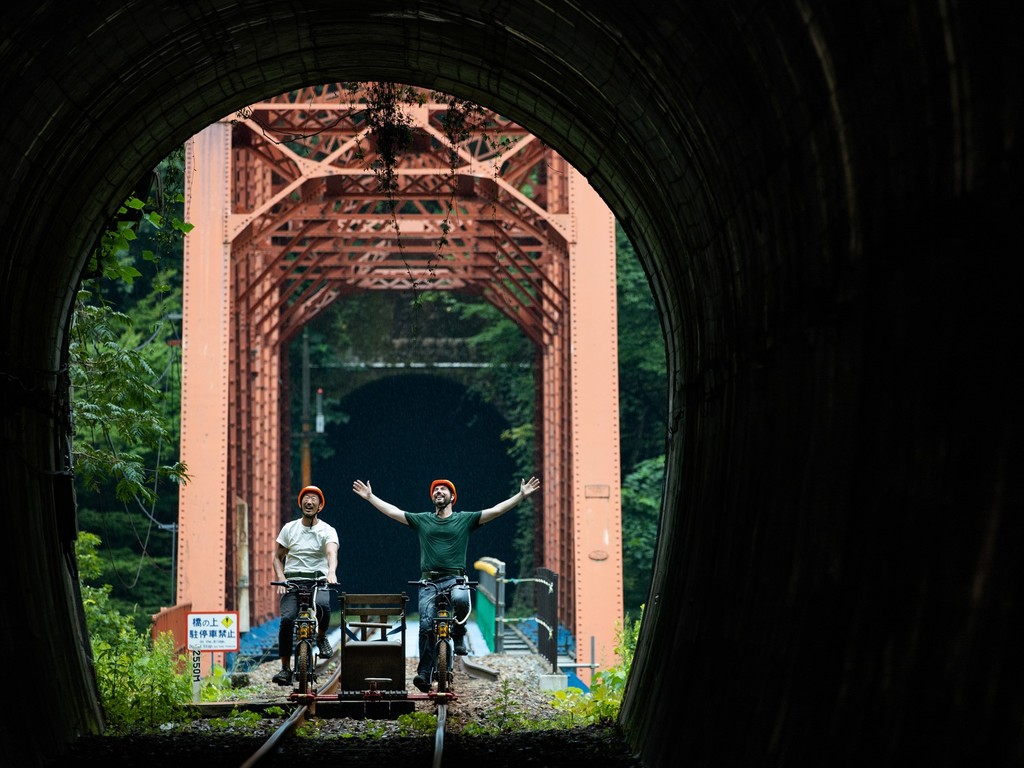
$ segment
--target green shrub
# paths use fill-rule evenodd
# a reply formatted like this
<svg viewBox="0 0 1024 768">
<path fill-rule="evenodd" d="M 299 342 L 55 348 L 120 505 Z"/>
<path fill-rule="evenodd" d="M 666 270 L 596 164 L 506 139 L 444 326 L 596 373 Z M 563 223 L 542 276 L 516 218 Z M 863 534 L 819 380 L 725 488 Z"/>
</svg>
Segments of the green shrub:
<svg viewBox="0 0 1024 768">
<path fill-rule="evenodd" d="M 644 609 L 641 604 L 639 619 L 625 626 L 620 622 L 616 627 L 616 653 L 621 660 L 620 664 L 594 673 L 589 693 L 585 693 L 578 687 L 570 687 L 554 693 L 552 704 L 559 713 L 558 725 L 562 727 L 576 727 L 594 724 L 610 724 L 616 720 L 635 651 Z"/>
<path fill-rule="evenodd" d="M 107 730 L 117 733 L 129 733 L 150 730 L 163 723 L 180 718 L 191 697 L 191 683 L 187 677 L 176 672 L 180 659 L 175 656 L 173 636 L 169 633 L 162 634 L 151 646 L 147 637 L 132 629 L 122 631 L 113 643 L 103 639 L 93 643 L 93 653 L 98 687 L 106 718 Z"/>
<path fill-rule="evenodd" d="M 402 736 L 414 736 L 433 733 L 436 728 L 436 714 L 424 711 L 414 711 L 412 712 L 399 715 L 396 721 L 399 727 L 399 734 Z"/>
<path fill-rule="evenodd" d="M 185 668 L 183 658 L 175 654 L 173 635 L 165 633 L 151 643 L 149 636 L 136 630 L 133 617 L 120 614 L 109 605 L 110 584 L 95 588 L 81 583 L 83 605 L 92 648 L 96 680 L 108 732 L 119 734 L 142 732 L 181 717 L 191 701 L 191 678 L 177 670 Z M 83 532 L 75 543 L 81 579 L 97 571 L 99 537 Z"/>
<path fill-rule="evenodd" d="M 211 730 L 218 730 L 235 732 L 240 731 L 251 731 L 262 721 L 263 717 L 259 712 L 248 710 L 238 710 L 237 708 L 232 710 L 228 716 L 222 717 L 212 718 L 206 721 Z"/>
</svg>

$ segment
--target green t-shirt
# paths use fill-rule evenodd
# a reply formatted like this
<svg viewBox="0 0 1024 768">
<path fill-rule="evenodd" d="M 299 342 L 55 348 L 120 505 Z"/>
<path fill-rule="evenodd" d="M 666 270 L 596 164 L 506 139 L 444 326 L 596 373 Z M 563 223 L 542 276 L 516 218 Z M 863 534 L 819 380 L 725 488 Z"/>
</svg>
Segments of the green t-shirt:
<svg viewBox="0 0 1024 768">
<path fill-rule="evenodd" d="M 481 511 L 474 512 L 455 512 L 447 518 L 439 518 L 435 512 L 405 513 L 408 524 L 417 532 L 420 544 L 420 562 L 422 577 L 427 578 L 430 573 L 464 573 L 466 566 L 469 534 L 480 526 Z"/>
</svg>

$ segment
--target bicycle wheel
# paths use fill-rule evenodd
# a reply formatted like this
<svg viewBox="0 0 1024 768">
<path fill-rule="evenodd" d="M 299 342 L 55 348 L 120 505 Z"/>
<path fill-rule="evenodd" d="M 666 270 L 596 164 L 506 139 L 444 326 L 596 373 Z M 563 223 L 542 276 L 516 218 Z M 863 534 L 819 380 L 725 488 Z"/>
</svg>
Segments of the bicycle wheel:
<svg viewBox="0 0 1024 768">
<path fill-rule="evenodd" d="M 447 640 L 443 640 L 437 644 L 437 664 L 436 662 L 437 675 L 438 693 L 445 693 L 449 687 L 449 680 L 451 661 L 451 646 Z"/>
<path fill-rule="evenodd" d="M 296 672 L 299 694 L 306 694 L 310 688 L 314 663 L 312 649 L 312 645 L 307 639 L 299 642 L 296 653 Z"/>
</svg>

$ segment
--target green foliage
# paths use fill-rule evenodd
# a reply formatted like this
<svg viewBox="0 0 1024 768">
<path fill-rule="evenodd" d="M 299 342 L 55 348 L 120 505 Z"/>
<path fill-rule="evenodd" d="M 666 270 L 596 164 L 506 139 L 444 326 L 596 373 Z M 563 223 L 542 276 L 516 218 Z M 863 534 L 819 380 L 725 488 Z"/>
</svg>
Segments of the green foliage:
<svg viewBox="0 0 1024 768">
<path fill-rule="evenodd" d="M 170 291 L 168 281 L 177 274 L 159 266 L 163 255 L 142 247 L 133 248 L 140 230 L 150 232 L 151 238 L 176 256 L 181 236 L 192 228 L 175 216 L 168 221 L 150 200 L 148 204 L 131 196 L 101 238 L 76 300 L 69 350 L 75 449 L 76 475 L 83 490 L 95 492 L 113 482 L 116 498 L 123 502 L 138 499 L 148 504 L 155 500 L 157 480 L 163 477 L 177 483 L 187 479 L 187 469 L 177 461 L 148 469 L 152 457 L 177 453 L 168 448 L 176 443 L 170 426 L 177 426 L 168 410 L 159 406 L 163 394 L 153 363 L 164 364 L 173 352 L 166 345 L 148 346 L 132 318 L 139 314 L 148 325 L 153 311 L 160 313 L 160 320 L 172 312 L 181 313 L 180 291 Z M 155 265 L 150 285 L 149 313 L 127 299 L 136 278 L 143 275 L 136 266 L 141 260 Z M 179 238 L 155 236 L 169 226 Z M 115 304 L 132 304 L 133 315 L 118 310 Z M 184 198 L 178 193 L 172 200 L 181 202 Z M 159 297 L 164 293 L 170 294 L 164 302 Z M 144 335 L 156 335 L 151 327 Z"/>
<path fill-rule="evenodd" d="M 569 687 L 553 694 L 553 706 L 561 713 L 557 724 L 563 728 L 572 728 L 595 724 L 609 724 L 614 722 L 617 717 L 621 699 L 614 696 L 611 691 L 600 686 L 594 686 L 588 694 L 575 687 Z"/>
<path fill-rule="evenodd" d="M 181 659 L 174 654 L 174 641 L 171 633 L 164 633 L 150 646 L 148 637 L 131 629 L 125 629 L 112 641 L 93 639 L 93 654 L 97 681 L 105 714 L 108 732 L 115 733 L 143 732 L 180 717 L 191 697 L 190 678 L 176 672 Z"/>
<path fill-rule="evenodd" d="M 366 106 L 364 113 L 366 124 L 374 140 L 378 158 L 370 165 L 377 178 L 379 190 L 386 195 L 391 212 L 395 207 L 394 193 L 398 190 L 396 171 L 399 157 L 411 147 L 413 139 L 412 118 L 403 107 L 420 102 L 421 96 L 410 87 L 388 82 L 372 82 L 361 86 Z M 360 88 L 360 84 L 352 83 L 350 89 L 355 90 Z"/>
<path fill-rule="evenodd" d="M 86 581 L 105 583 L 105 604 L 133 617 L 137 630 L 145 630 L 153 613 L 170 601 L 173 566 L 171 559 L 173 523 L 177 513 L 177 493 L 162 493 L 161 484 L 174 488 L 187 481 L 187 469 L 178 459 L 179 383 L 175 377 L 181 338 L 175 320 L 181 316 L 180 270 L 182 238 L 192 227 L 181 219 L 184 154 L 180 150 L 163 161 L 145 188 L 127 200 L 110 222 L 89 262 L 75 305 L 69 341 L 73 451 L 80 528 L 101 532 L 106 550 L 100 573 L 84 577 Z"/>
<path fill-rule="evenodd" d="M 101 542 L 99 536 L 86 532 L 81 532 L 76 541 L 76 554 L 79 566 L 80 589 L 86 618 L 91 640 L 94 646 L 99 642 L 115 645 L 121 636 L 133 630 L 134 624 L 130 615 L 123 615 L 111 605 L 110 595 L 111 585 L 91 586 L 85 583 L 86 579 L 96 579 L 101 571 L 102 563 L 97 551 Z"/>
<path fill-rule="evenodd" d="M 373 739 L 383 738 L 387 731 L 385 723 L 377 720 L 366 722 L 366 727 L 364 733 L 364 738 Z"/>
<path fill-rule="evenodd" d="M 187 478 L 186 468 L 179 462 L 148 469 L 146 459 L 135 448 L 143 446 L 159 453 L 160 445 L 175 441 L 155 404 L 161 392 L 151 383 L 157 377 L 145 357 L 121 343 L 120 336 L 133 325 L 131 318 L 108 307 L 88 304 L 89 292 L 82 290 L 76 303 L 70 348 L 72 363 L 70 370 L 73 390 L 73 414 L 76 440 L 74 453 L 77 479 L 86 490 L 98 491 L 102 485 L 114 483 L 116 498 L 123 502 L 137 498 L 148 504 L 155 499 L 155 482 L 160 476 L 178 483 Z"/>
<path fill-rule="evenodd" d="M 623 229 L 616 223 L 617 261 L 618 342 L 619 358 L 618 362 L 622 491 L 623 608 L 626 615 L 636 614 L 640 605 L 647 599 L 663 491 L 667 382 L 664 341 L 649 282 Z"/>
<path fill-rule="evenodd" d="M 99 577 L 102 572 L 102 563 L 97 551 L 102 542 L 100 538 L 95 534 L 84 531 L 79 533 L 76 543 L 76 559 L 78 567 L 79 578 L 83 581 Z"/>
<path fill-rule="evenodd" d="M 575 686 L 553 693 L 552 704 L 559 713 L 558 723 L 559 727 L 577 727 L 594 724 L 612 724 L 617 718 L 639 635 L 644 605 L 640 605 L 640 618 L 624 626 L 620 621 L 616 626 L 616 653 L 620 659 L 620 663 L 606 670 L 600 670 L 595 673 L 588 694 Z"/>
<path fill-rule="evenodd" d="M 115 281 L 120 281 L 130 286 L 143 274 L 137 268 L 133 254 L 133 244 L 137 241 L 140 227 L 144 222 L 157 231 L 168 229 L 182 235 L 192 230 L 192 225 L 175 216 L 168 219 L 153 207 L 153 201 L 146 202 L 133 195 L 119 208 L 112 222 L 101 235 L 99 247 L 92 254 L 86 266 L 87 279 L 102 277 Z M 152 250 L 142 247 L 139 254 L 145 261 L 156 262 L 160 257 Z M 169 202 L 181 204 L 185 199 L 180 192 L 175 194 Z"/>
<path fill-rule="evenodd" d="M 664 453 L 667 395 L 666 355 L 663 336 L 657 310 L 651 293 L 650 284 L 622 227 L 616 224 L 617 249 L 616 268 L 618 318 L 618 374 L 619 378 L 621 463 L 624 472 L 628 472 L 637 462 Z"/>
<path fill-rule="evenodd" d="M 622 537 L 624 605 L 627 616 L 636 613 L 639 607 L 647 600 L 658 528 L 664 479 L 664 456 L 659 455 L 637 463 L 622 483 Z"/>
<path fill-rule="evenodd" d="M 396 722 L 399 727 L 399 734 L 402 736 L 415 736 L 434 733 L 437 723 L 435 714 L 430 712 L 419 710 L 411 712 L 399 715 Z"/>
<path fill-rule="evenodd" d="M 136 630 L 131 616 L 123 616 L 110 606 L 109 598 L 110 586 L 94 587 L 81 584 L 83 605 L 92 648 L 96 679 L 108 731 L 115 734 L 146 731 L 182 715 L 191 700 L 191 681 L 189 677 L 176 671 L 183 668 L 184 659 L 175 655 L 173 637 L 167 632 L 151 643 L 149 635 Z M 89 533 L 81 533 L 76 542 L 76 555 L 81 576 L 95 576 L 101 562 L 97 552 L 101 542 L 98 537 Z"/>
<path fill-rule="evenodd" d="M 493 709 L 487 711 L 485 718 L 481 721 L 468 723 L 463 729 L 463 733 L 470 735 L 492 735 L 504 733 L 512 733 L 517 731 L 542 729 L 550 725 L 545 721 L 538 722 L 532 719 L 524 710 L 517 700 L 515 688 L 509 680 L 505 679 L 501 683 Z"/>
<path fill-rule="evenodd" d="M 102 511 L 80 507 L 78 516 L 80 529 L 96 532 L 102 539 L 101 572 L 95 576 L 82 576 L 82 582 L 92 585 L 110 585 L 110 605 L 125 615 L 133 617 L 138 631 L 145 631 L 159 607 L 172 603 L 174 591 L 170 540 L 173 533 L 164 529 L 150 530 L 156 526 L 137 508 L 116 508 Z"/>
<path fill-rule="evenodd" d="M 200 700 L 206 702 L 211 702 L 222 701 L 224 692 L 232 689 L 232 680 L 223 667 L 213 663 L 210 674 L 204 677 L 200 685 Z"/>
<path fill-rule="evenodd" d="M 211 718 L 205 721 L 211 730 L 232 731 L 250 731 L 260 724 L 263 719 L 263 715 L 255 711 L 234 709 L 225 717 Z"/>
<path fill-rule="evenodd" d="M 249 668 L 249 665 L 258 663 L 260 659 L 250 656 L 240 655 L 235 658 L 233 670 L 228 670 L 216 664 L 212 665 L 211 673 L 202 680 L 200 691 L 200 697 L 203 702 L 243 701 L 251 699 L 263 692 L 263 686 L 257 683 L 253 683 L 249 674 L 237 670 Z"/>
<path fill-rule="evenodd" d="M 315 719 L 306 719 L 296 727 L 294 732 L 296 737 L 305 738 L 317 738 L 321 736 L 322 730 L 322 721 Z"/>
<path fill-rule="evenodd" d="M 158 230 L 169 227 L 180 236 L 191 228 L 175 217 L 168 222 L 158 208 L 133 195 L 119 210 L 92 257 L 76 301 L 69 343 L 69 374 L 71 385 L 76 490 L 88 499 L 113 486 L 113 496 L 121 506 L 130 501 L 151 507 L 157 500 L 158 480 L 187 481 L 186 468 L 179 462 L 160 463 L 165 447 L 176 442 L 157 405 L 161 395 L 150 359 L 140 353 L 139 337 L 131 317 L 99 294 L 105 279 L 111 282 L 113 299 L 129 295 L 141 273 L 137 262 L 157 263 L 160 257 L 137 242 L 140 226 Z M 95 674 L 108 731 L 119 734 L 147 730 L 177 717 L 191 699 L 191 679 L 176 670 L 184 668 L 184 660 L 175 655 L 173 638 L 168 632 L 151 642 L 149 615 L 137 615 L 134 603 L 122 612 L 115 606 L 110 583 L 94 584 L 105 576 L 107 561 L 100 557 L 101 537 L 83 530 L 76 542 L 81 594 L 92 649 Z M 150 284 L 160 290 L 166 290 L 166 281 L 158 272 Z"/>
</svg>

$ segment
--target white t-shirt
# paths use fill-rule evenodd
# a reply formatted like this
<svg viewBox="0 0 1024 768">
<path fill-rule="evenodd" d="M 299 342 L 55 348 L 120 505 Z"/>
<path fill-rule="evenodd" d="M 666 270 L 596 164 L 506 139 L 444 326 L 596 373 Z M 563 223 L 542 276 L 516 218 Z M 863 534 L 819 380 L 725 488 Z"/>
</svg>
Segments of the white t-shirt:
<svg viewBox="0 0 1024 768">
<path fill-rule="evenodd" d="M 285 559 L 284 568 L 286 577 L 302 575 L 308 577 L 312 574 L 327 575 L 328 563 L 326 552 L 326 544 L 332 542 L 339 545 L 339 539 L 336 529 L 320 519 L 311 528 L 304 525 L 300 517 L 284 525 L 276 541 L 288 550 Z"/>
</svg>

